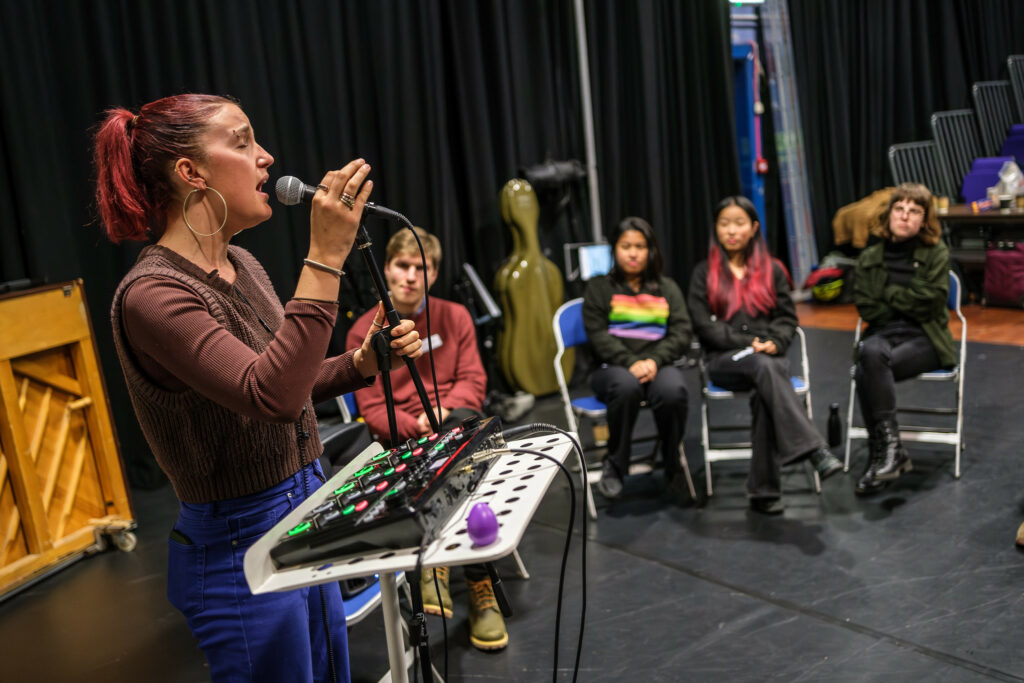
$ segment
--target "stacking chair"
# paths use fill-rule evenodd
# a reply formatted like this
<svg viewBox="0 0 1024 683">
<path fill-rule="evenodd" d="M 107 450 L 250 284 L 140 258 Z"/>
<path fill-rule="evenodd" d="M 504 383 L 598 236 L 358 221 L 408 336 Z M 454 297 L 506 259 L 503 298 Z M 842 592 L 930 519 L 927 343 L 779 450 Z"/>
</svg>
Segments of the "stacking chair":
<svg viewBox="0 0 1024 683">
<path fill-rule="evenodd" d="M 587 343 L 587 337 L 582 318 L 583 298 L 576 298 L 565 303 L 554 313 L 553 326 L 557 350 L 554 360 L 554 368 L 569 430 L 578 433 L 578 417 L 585 417 L 592 420 L 605 419 L 607 407 L 592 394 L 571 399 L 561 361 L 566 349 Z M 586 492 L 588 511 L 592 518 L 596 519 L 596 507 L 594 503 L 591 484 L 600 480 L 600 471 L 587 472 L 587 488 Z M 692 497 L 696 500 L 696 494 L 682 442 L 679 448 L 680 462 Z M 586 464 L 581 457 L 581 466 L 586 472 Z M 654 451 L 655 456 L 660 442 L 656 441 Z M 633 465 L 629 473 L 634 473 Z"/>
<path fill-rule="evenodd" d="M 971 89 L 981 135 L 982 149 L 984 156 L 995 156 L 999 154 L 1002 144 L 1015 120 L 1011 92 L 1010 81 L 1001 80 L 999 81 L 986 81 L 974 83 Z"/>
<path fill-rule="evenodd" d="M 1020 122 L 1024 121 L 1024 55 L 1012 55 L 1007 58 L 1007 63 L 1013 97 L 1016 104 L 1017 121 Z"/>
<path fill-rule="evenodd" d="M 910 182 L 925 184 L 936 196 L 956 197 L 959 189 L 954 187 L 950 180 L 948 171 L 942 163 L 935 141 L 930 140 L 896 144 L 889 147 L 888 154 L 890 168 L 895 184 Z"/>
<path fill-rule="evenodd" d="M 950 271 L 947 307 L 954 312 L 961 324 L 958 365 L 950 370 L 939 370 L 921 374 L 909 381 L 952 382 L 955 388 L 955 407 L 945 408 L 898 407 L 896 413 L 940 415 L 954 416 L 953 427 L 926 427 L 900 424 L 900 437 L 902 441 L 947 444 L 955 447 L 955 478 L 960 478 L 960 457 L 964 448 L 962 428 L 963 423 L 962 400 L 962 390 L 965 365 L 967 324 L 960 307 L 960 280 L 954 272 Z M 848 426 L 845 447 L 844 470 L 849 471 L 852 440 L 870 438 L 865 427 L 853 427 L 854 407 L 856 400 L 855 364 L 850 371 L 851 376 L 847 420 Z M 862 319 L 858 318 L 855 330 L 854 349 L 858 348 L 862 331 Z"/>
<path fill-rule="evenodd" d="M 713 496 L 712 479 L 712 463 L 730 460 L 749 460 L 752 456 L 752 445 L 749 441 L 741 442 L 711 442 L 711 434 L 715 432 L 732 432 L 748 428 L 748 425 L 715 425 L 711 424 L 709 405 L 714 402 L 743 399 L 749 399 L 752 392 L 732 392 L 717 386 L 710 381 L 703 358 L 700 363 L 702 390 L 701 420 L 702 426 L 701 434 L 704 453 L 706 488 L 708 497 Z M 802 328 L 796 327 L 796 344 L 791 345 L 799 351 L 800 359 L 799 368 L 801 374 L 791 377 L 791 382 L 795 391 L 804 401 L 808 417 L 813 418 L 808 360 L 806 346 L 806 338 Z M 817 494 L 821 492 L 820 476 L 813 468 L 812 483 Z"/>
<path fill-rule="evenodd" d="M 970 108 L 933 113 L 931 123 L 935 140 L 937 144 L 940 156 L 949 172 L 952 183 L 958 194 L 965 178 L 972 168 L 974 160 L 983 156 L 974 112 Z"/>
</svg>

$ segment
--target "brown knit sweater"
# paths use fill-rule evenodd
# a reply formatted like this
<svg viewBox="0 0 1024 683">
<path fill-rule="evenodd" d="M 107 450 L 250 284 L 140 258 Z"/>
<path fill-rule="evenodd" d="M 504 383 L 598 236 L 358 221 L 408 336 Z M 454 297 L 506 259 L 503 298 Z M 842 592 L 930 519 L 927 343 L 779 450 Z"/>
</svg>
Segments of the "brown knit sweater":
<svg viewBox="0 0 1024 683">
<path fill-rule="evenodd" d="M 111 314 L 115 343 L 136 415 L 154 455 L 182 501 L 198 503 L 237 497 L 261 491 L 287 478 L 322 452 L 311 400 L 320 400 L 368 385 L 353 365 L 351 353 L 323 361 L 337 312 L 337 305 L 291 300 L 283 309 L 264 270 L 248 251 L 231 245 L 228 256 L 238 274 L 234 285 L 202 269 L 176 253 L 160 246 L 146 247 L 115 293 Z"/>
</svg>

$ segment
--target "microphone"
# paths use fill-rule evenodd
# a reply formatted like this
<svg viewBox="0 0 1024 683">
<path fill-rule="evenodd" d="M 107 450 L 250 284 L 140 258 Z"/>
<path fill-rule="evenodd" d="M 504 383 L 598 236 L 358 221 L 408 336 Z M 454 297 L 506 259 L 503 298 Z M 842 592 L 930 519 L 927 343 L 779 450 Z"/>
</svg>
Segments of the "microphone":
<svg viewBox="0 0 1024 683">
<path fill-rule="evenodd" d="M 305 183 L 295 176 L 282 176 L 276 183 L 275 188 L 276 196 L 281 203 L 287 206 L 297 205 L 302 202 L 310 202 L 319 188 Z M 404 217 L 399 213 L 383 206 L 377 205 L 371 202 L 366 202 L 363 210 L 364 214 L 370 214 L 397 221 L 404 222 Z"/>
</svg>

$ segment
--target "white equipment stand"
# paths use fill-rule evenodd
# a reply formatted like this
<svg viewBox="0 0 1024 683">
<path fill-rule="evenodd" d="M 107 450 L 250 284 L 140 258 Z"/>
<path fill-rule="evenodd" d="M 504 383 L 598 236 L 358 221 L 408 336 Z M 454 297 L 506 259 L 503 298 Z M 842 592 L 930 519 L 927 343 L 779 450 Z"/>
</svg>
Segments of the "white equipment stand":
<svg viewBox="0 0 1024 683">
<path fill-rule="evenodd" d="M 463 501 L 449 518 L 435 540 L 425 548 L 422 568 L 491 562 L 514 552 L 548 487 L 559 468 L 547 459 L 531 454 L 515 454 L 514 449 L 524 448 L 542 452 L 563 463 L 574 450 L 571 441 L 561 434 L 543 434 L 511 442 L 504 451 L 496 451 L 497 458 L 474 492 Z M 244 560 L 244 573 L 253 594 L 283 591 L 376 573 L 380 575 L 382 606 L 392 682 L 408 683 L 408 665 L 399 606 L 395 572 L 416 569 L 418 548 L 388 550 L 361 556 L 351 556 L 310 566 L 276 569 L 270 557 L 270 551 L 285 534 L 371 458 L 385 449 L 378 444 L 372 444 L 262 537 L 247 551 Z M 466 522 L 470 509 L 478 502 L 487 502 L 499 520 L 499 537 L 488 546 L 476 547 L 469 539 Z"/>
</svg>

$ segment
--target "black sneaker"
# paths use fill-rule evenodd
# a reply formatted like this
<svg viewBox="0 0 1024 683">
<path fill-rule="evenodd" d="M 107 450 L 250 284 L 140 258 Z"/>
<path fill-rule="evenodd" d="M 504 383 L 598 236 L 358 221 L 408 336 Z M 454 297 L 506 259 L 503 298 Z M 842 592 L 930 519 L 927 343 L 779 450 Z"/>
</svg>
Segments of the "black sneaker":
<svg viewBox="0 0 1024 683">
<path fill-rule="evenodd" d="M 605 459 L 602 469 L 602 475 L 600 480 L 597 485 L 598 491 L 605 497 L 609 499 L 616 499 L 621 496 L 623 487 L 622 479 L 619 474 L 616 468 L 610 459 Z"/>
</svg>

